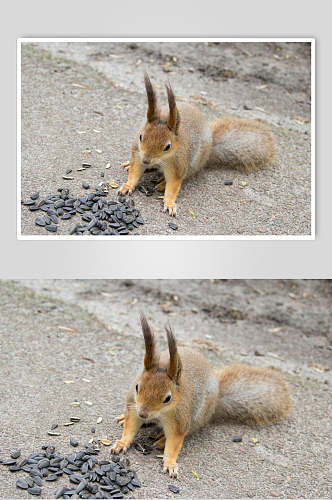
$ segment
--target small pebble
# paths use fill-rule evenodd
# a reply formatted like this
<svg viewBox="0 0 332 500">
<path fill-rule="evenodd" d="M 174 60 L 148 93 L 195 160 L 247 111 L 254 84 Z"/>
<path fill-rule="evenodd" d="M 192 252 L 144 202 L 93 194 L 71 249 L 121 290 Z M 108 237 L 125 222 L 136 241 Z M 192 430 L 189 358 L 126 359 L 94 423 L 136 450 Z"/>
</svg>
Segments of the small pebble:
<svg viewBox="0 0 332 500">
<path fill-rule="evenodd" d="M 89 189 L 90 187 L 90 185 L 86 182 L 82 182 L 82 187 L 85 189 Z"/>
<path fill-rule="evenodd" d="M 170 485 L 172 484 L 168 485 L 169 490 L 174 493 L 176 494 L 180 492 L 180 489 L 174 485 Z"/>
<path fill-rule="evenodd" d="M 72 169 L 67 169 L 66 172 L 66 174 L 70 174 L 72 171 Z"/>
<path fill-rule="evenodd" d="M 232 438 L 232 442 L 242 442 L 242 437 L 240 436 L 236 436 Z"/>
<path fill-rule="evenodd" d="M 35 200 L 39 198 L 39 192 L 37 192 L 35 193 L 30 196 L 31 200 Z"/>
<path fill-rule="evenodd" d="M 171 229 L 176 230 L 178 229 L 178 225 L 172 222 L 169 222 L 168 224 Z"/>
<path fill-rule="evenodd" d="M 96 430 L 95 427 L 92 427 L 91 429 L 91 433 L 95 433 Z"/>
<path fill-rule="evenodd" d="M 11 453 L 10 455 L 12 459 L 16 459 L 20 457 L 21 455 L 21 450 L 17 450 L 17 451 Z"/>
<path fill-rule="evenodd" d="M 77 447 L 79 443 L 77 439 L 76 441 L 76 439 L 71 437 L 70 440 L 70 442 L 71 446 L 76 447 Z"/>
</svg>

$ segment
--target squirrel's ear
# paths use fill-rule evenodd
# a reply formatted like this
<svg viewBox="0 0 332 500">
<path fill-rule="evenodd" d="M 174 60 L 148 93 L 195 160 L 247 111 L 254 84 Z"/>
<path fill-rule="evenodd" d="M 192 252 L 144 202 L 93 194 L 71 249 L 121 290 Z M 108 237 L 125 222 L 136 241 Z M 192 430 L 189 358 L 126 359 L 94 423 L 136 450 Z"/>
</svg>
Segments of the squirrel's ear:
<svg viewBox="0 0 332 500">
<path fill-rule="evenodd" d="M 144 361 L 144 366 L 146 370 L 149 370 L 157 365 L 158 359 L 156 354 L 154 334 L 144 314 L 142 313 L 140 317 L 141 323 L 145 344 L 146 351 Z"/>
<path fill-rule="evenodd" d="M 170 358 L 169 367 L 167 372 L 171 379 L 172 378 L 177 384 L 181 375 L 182 367 L 182 363 L 177 350 L 176 340 L 170 326 L 169 325 L 166 329 L 168 343 Z"/>
<path fill-rule="evenodd" d="M 177 134 L 180 123 L 180 117 L 176 104 L 175 96 L 172 89 L 170 85 L 166 85 L 169 107 L 169 116 L 167 126 L 176 134 Z"/>
<path fill-rule="evenodd" d="M 147 73 L 145 73 L 144 79 L 147 96 L 148 102 L 147 118 L 148 122 L 152 122 L 158 118 L 158 114 L 157 99 L 156 94 L 149 77 Z"/>
</svg>

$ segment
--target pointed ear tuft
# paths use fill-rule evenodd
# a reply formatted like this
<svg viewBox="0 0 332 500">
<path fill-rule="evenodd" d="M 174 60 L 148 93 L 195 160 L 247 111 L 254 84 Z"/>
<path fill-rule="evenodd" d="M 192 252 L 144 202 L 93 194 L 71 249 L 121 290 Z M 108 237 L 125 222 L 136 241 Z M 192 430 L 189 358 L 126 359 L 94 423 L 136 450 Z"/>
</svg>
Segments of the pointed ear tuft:
<svg viewBox="0 0 332 500">
<path fill-rule="evenodd" d="M 182 364 L 177 349 L 176 341 L 174 335 L 170 326 L 167 326 L 166 329 L 168 343 L 170 358 L 169 367 L 167 371 L 171 379 L 172 378 L 177 384 L 181 375 L 182 368 Z"/>
<path fill-rule="evenodd" d="M 159 114 L 157 104 L 157 99 L 156 94 L 149 77 L 147 73 L 145 73 L 144 78 L 145 86 L 147 95 L 148 103 L 147 118 L 148 122 L 151 122 L 157 119 L 158 119 Z"/>
<path fill-rule="evenodd" d="M 156 353 L 155 345 L 155 341 L 153 332 L 144 314 L 142 312 L 140 318 L 144 338 L 146 351 L 144 361 L 144 366 L 147 371 L 156 366 L 157 366 L 158 360 Z"/>
<path fill-rule="evenodd" d="M 175 96 L 171 87 L 169 83 L 166 87 L 168 99 L 169 106 L 169 110 L 168 127 L 176 134 L 177 134 L 180 123 L 180 117 L 176 104 Z"/>
</svg>

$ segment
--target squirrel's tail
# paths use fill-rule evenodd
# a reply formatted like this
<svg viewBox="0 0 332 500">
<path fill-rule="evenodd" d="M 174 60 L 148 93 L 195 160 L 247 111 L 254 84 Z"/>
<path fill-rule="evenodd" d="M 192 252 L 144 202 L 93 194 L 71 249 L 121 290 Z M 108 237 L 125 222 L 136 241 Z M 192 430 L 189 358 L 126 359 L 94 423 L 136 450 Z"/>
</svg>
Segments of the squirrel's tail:
<svg viewBox="0 0 332 500">
<path fill-rule="evenodd" d="M 231 117 L 227 117 L 210 123 L 212 134 L 213 144 L 210 157 L 208 163 L 210 165 L 218 165 L 230 168 L 239 168 L 248 171 L 253 171 L 261 168 L 274 161 L 276 148 L 274 136 L 267 126 L 258 121 L 253 121 Z"/>
<path fill-rule="evenodd" d="M 238 365 L 231 365 L 217 372 L 219 383 L 219 394 L 220 398 L 217 408 L 217 416 L 227 419 L 237 420 L 245 423 L 264 424 L 282 419 L 287 416 L 291 409 L 291 400 L 290 389 L 286 381 L 281 374 L 272 369 L 268 369 L 237 364 Z"/>
</svg>

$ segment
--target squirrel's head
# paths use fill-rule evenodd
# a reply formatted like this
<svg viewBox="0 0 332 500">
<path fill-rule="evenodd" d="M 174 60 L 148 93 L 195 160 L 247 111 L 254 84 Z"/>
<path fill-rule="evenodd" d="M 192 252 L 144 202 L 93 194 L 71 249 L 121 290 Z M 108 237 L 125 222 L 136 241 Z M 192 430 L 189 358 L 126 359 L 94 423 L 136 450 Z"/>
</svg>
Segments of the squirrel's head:
<svg viewBox="0 0 332 500">
<path fill-rule="evenodd" d="M 162 118 L 157 103 L 157 97 L 155 91 L 147 74 L 145 74 L 145 84 L 148 102 L 147 121 L 143 129 L 140 131 L 137 139 L 138 143 L 138 149 L 142 163 L 147 168 L 155 165 L 160 164 L 174 154 L 178 147 L 178 133 L 180 122 L 180 116 L 176 104 L 175 97 L 170 85 L 166 85 L 169 109 L 168 116 Z"/>
<path fill-rule="evenodd" d="M 144 361 L 144 369 L 142 374 L 136 381 L 135 394 L 137 411 L 139 416 L 144 420 L 148 421 L 159 417 L 163 414 L 167 414 L 177 403 L 180 397 L 179 386 L 182 364 L 177 349 L 175 338 L 170 327 L 166 328 L 169 352 L 169 362 L 164 366 L 160 366 L 159 361 L 159 357 L 156 351 L 154 335 L 143 313 L 141 316 L 141 322 L 146 351 Z"/>
</svg>

